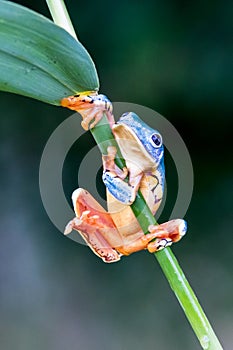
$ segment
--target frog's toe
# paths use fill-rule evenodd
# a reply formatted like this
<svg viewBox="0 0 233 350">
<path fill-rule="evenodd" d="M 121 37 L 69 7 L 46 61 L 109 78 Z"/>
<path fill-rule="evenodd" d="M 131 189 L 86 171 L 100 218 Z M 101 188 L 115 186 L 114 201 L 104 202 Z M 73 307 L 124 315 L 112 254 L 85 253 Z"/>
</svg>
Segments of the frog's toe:
<svg viewBox="0 0 233 350">
<path fill-rule="evenodd" d="M 187 230 L 187 222 L 185 220 L 181 220 L 179 227 L 179 231 L 181 238 L 186 234 Z"/>
<path fill-rule="evenodd" d="M 94 214 L 93 216 L 93 213 L 92 215 L 90 210 L 85 210 L 87 211 L 83 211 L 81 215 L 80 219 L 77 219 L 81 222 L 84 222 L 90 225 L 96 225 L 94 224 L 98 223 L 99 215 Z"/>
<path fill-rule="evenodd" d="M 122 255 L 120 254 L 115 250 L 111 248 L 101 248 L 96 251 L 96 253 L 97 255 L 102 258 L 102 260 L 106 263 L 110 263 L 119 261 Z"/>
<path fill-rule="evenodd" d="M 149 243 L 147 247 L 148 251 L 151 253 L 153 253 L 161 250 L 167 247 L 172 245 L 173 241 L 171 239 L 167 238 L 163 238 L 161 239 L 156 239 L 156 241 L 152 242 Z"/>
<path fill-rule="evenodd" d="M 77 229 L 82 223 L 82 222 L 81 218 L 78 218 L 76 217 L 70 221 L 66 226 L 64 231 L 64 235 L 67 235 L 71 233 L 73 229 L 74 230 Z"/>
<path fill-rule="evenodd" d="M 71 233 L 73 229 L 73 220 L 71 220 L 66 226 L 64 231 L 64 235 L 67 235 Z"/>
<path fill-rule="evenodd" d="M 162 224 L 158 225 L 150 225 L 148 228 L 149 232 L 154 233 L 158 232 L 157 237 L 158 238 L 168 238 L 172 239 L 173 242 L 176 242 L 180 240 L 185 234 L 187 230 L 187 224 L 185 220 L 179 219 L 174 219 L 176 220 L 171 220 Z"/>
</svg>

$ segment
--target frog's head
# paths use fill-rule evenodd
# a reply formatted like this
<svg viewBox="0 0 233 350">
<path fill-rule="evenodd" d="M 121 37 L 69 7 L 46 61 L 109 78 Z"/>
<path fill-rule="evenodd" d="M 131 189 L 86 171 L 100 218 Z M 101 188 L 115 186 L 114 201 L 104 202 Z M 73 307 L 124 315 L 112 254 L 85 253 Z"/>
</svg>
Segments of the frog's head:
<svg viewBox="0 0 233 350">
<path fill-rule="evenodd" d="M 162 164 L 164 151 L 163 145 L 162 138 L 161 134 L 156 130 L 150 127 L 145 123 L 135 114 L 135 113 L 132 112 L 123 114 L 117 123 L 113 127 L 113 132 L 116 137 L 121 149 L 123 156 L 141 165 L 144 169 L 153 167 L 157 167 Z"/>
</svg>

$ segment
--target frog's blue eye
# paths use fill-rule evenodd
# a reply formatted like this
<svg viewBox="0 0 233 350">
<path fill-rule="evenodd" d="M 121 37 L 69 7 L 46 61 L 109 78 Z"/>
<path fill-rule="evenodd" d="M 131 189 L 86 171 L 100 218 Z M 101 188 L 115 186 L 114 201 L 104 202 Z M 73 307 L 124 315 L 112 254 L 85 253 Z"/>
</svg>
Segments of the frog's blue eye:
<svg viewBox="0 0 233 350">
<path fill-rule="evenodd" d="M 155 147 L 160 147 L 162 144 L 162 138 L 160 134 L 155 133 L 153 134 L 152 134 L 150 138 L 151 144 Z"/>
</svg>

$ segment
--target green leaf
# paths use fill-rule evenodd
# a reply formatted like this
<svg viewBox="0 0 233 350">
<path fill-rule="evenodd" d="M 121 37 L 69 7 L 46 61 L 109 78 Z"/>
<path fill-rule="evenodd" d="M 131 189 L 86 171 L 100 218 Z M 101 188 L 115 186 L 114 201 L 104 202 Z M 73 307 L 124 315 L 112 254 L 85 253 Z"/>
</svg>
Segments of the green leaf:
<svg viewBox="0 0 233 350">
<path fill-rule="evenodd" d="M 93 61 L 84 47 L 74 38 L 67 32 L 53 23 L 52 21 L 37 13 L 12 2 L 0 0 L 0 90 L 11 92 L 31 97 L 52 104 L 59 105 L 60 100 L 64 97 L 85 91 L 99 90 L 99 83 L 97 73 Z"/>
</svg>

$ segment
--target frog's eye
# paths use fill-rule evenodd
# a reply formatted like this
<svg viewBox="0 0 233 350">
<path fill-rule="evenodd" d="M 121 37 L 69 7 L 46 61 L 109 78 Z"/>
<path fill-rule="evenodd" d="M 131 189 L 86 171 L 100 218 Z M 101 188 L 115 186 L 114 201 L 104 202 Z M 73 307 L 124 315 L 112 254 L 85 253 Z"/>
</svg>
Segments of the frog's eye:
<svg viewBox="0 0 233 350">
<path fill-rule="evenodd" d="M 160 134 L 156 133 L 155 133 L 151 135 L 150 140 L 151 144 L 155 147 L 160 147 L 162 144 L 162 138 Z"/>
</svg>

